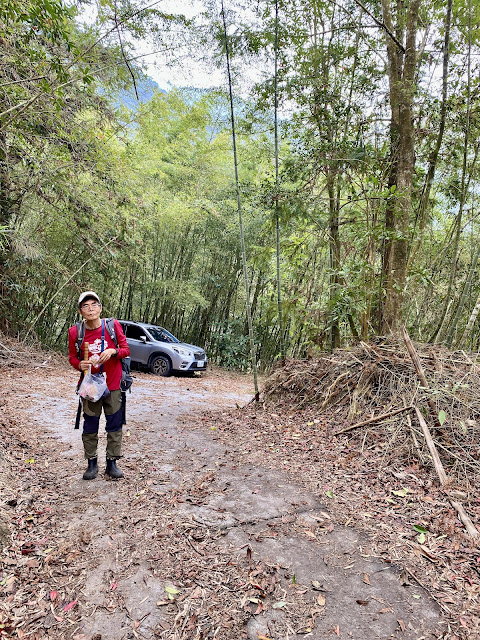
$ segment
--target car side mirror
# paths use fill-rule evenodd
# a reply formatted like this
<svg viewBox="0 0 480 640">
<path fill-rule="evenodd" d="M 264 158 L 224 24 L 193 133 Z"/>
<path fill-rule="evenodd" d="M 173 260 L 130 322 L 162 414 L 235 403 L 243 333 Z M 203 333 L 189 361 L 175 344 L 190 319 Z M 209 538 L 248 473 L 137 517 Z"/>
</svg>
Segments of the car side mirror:
<svg viewBox="0 0 480 640">
<path fill-rule="evenodd" d="M 140 340 L 144 343 L 148 342 L 147 341 L 147 337 L 144 335 L 143 334 L 140 338 Z"/>
</svg>

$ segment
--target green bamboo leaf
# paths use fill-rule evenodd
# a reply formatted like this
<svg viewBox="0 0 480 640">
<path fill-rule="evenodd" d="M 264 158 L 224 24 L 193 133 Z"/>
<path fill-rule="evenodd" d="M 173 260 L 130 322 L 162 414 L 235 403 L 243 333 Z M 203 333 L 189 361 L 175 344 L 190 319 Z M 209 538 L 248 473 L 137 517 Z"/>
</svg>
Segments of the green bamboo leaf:
<svg viewBox="0 0 480 640">
<path fill-rule="evenodd" d="M 424 526 L 416 524 L 412 526 L 414 530 L 419 533 L 427 533 L 427 529 Z"/>
</svg>

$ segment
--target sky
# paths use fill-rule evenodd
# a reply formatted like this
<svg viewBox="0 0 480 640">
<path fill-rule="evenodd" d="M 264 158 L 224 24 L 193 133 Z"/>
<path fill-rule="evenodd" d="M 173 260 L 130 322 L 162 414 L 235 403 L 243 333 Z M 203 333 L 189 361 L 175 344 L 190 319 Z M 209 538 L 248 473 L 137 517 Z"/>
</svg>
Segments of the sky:
<svg viewBox="0 0 480 640">
<path fill-rule="evenodd" d="M 200 61 L 200 56 L 195 57 L 190 49 L 184 48 L 181 63 L 174 63 L 168 53 L 156 52 L 160 48 L 152 42 L 146 40 L 142 42 L 134 41 L 133 45 L 135 50 L 134 56 L 138 56 L 138 62 L 142 63 L 147 74 L 158 84 L 160 88 L 168 91 L 174 87 L 188 87 L 205 88 L 226 87 L 227 80 L 226 68 L 219 69 L 213 64 Z M 163 0 L 158 3 L 158 8 L 165 13 L 182 14 L 187 18 L 198 18 L 205 9 L 204 3 L 200 0 Z M 243 95 L 246 86 L 260 79 L 262 72 L 249 66 L 235 69 L 238 82 L 235 90 Z M 80 18 L 81 22 L 90 23 L 94 21 L 96 11 L 92 5 L 87 5 Z M 148 0 L 140 0 L 136 6 L 149 6 L 153 3 Z M 217 7 L 220 12 L 220 0 L 217 1 Z"/>
<path fill-rule="evenodd" d="M 143 59 L 148 75 L 163 89 L 167 90 L 172 87 L 193 86 L 200 88 L 210 88 L 221 86 L 225 83 L 225 73 L 221 70 L 211 67 L 207 69 L 205 65 L 189 56 L 185 56 L 181 64 L 170 66 L 167 62 L 165 55 L 159 53 L 154 55 L 146 55 Z M 204 9 L 202 3 L 197 0 L 163 0 L 159 6 L 164 13 L 182 14 L 189 18 L 197 17 Z M 139 55 L 148 54 L 152 51 L 152 45 L 146 44 L 136 46 Z"/>
</svg>

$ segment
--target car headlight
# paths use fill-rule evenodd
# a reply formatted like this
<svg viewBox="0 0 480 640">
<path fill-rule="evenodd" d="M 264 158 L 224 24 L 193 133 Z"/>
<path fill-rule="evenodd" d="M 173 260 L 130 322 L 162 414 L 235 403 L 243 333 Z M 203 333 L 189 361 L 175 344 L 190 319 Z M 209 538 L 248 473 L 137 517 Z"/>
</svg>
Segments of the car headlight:
<svg viewBox="0 0 480 640">
<path fill-rule="evenodd" d="M 191 351 L 188 350 L 183 348 L 177 347 L 173 347 L 173 350 L 179 354 L 183 356 L 190 356 L 192 355 Z"/>
</svg>

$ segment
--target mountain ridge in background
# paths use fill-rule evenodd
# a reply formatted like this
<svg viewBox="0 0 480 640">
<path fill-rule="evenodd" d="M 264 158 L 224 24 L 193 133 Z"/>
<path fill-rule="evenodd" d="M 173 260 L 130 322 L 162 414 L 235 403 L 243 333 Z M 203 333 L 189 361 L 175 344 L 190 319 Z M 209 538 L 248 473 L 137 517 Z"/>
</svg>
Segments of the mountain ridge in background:
<svg viewBox="0 0 480 640">
<path fill-rule="evenodd" d="M 118 94 L 117 101 L 118 106 L 123 106 L 131 110 L 135 110 L 138 109 L 139 105 L 147 102 L 151 99 L 155 92 L 167 93 L 165 90 L 160 88 L 157 82 L 148 76 L 145 76 L 135 81 L 136 83 L 138 94 L 138 99 L 137 99 L 133 82 L 128 89 L 121 90 Z"/>
</svg>

